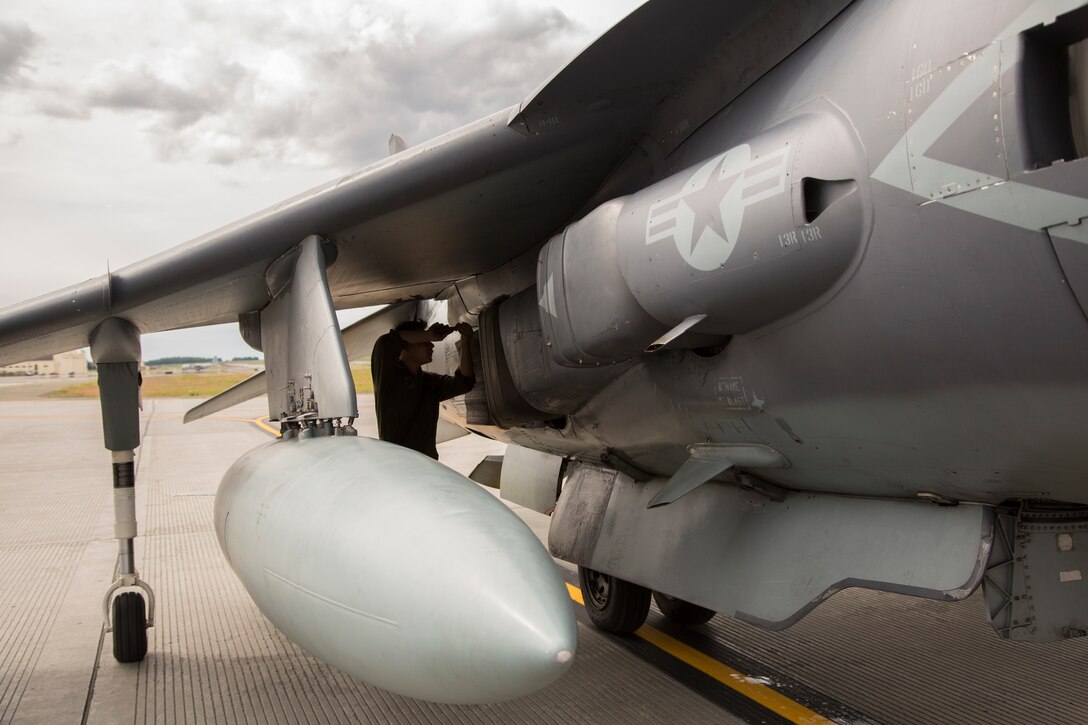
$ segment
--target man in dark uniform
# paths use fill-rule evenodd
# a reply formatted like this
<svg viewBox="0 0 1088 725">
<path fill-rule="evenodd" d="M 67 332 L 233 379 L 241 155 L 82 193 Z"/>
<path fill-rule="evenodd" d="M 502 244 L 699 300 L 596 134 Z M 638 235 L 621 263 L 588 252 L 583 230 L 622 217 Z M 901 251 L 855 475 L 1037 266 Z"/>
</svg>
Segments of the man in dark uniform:
<svg viewBox="0 0 1088 725">
<path fill-rule="evenodd" d="M 372 355 L 371 367 L 375 393 L 375 407 L 380 439 L 414 449 L 438 460 L 435 440 L 440 402 L 468 392 L 475 384 L 471 350 L 472 327 L 464 322 L 453 328 L 437 322 L 428 329 L 423 321 L 407 321 L 376 340 Z M 425 372 L 420 367 L 432 361 L 434 342 L 442 340 L 455 330 L 461 334 L 457 344 L 460 357 L 458 371 L 452 376 Z"/>
</svg>

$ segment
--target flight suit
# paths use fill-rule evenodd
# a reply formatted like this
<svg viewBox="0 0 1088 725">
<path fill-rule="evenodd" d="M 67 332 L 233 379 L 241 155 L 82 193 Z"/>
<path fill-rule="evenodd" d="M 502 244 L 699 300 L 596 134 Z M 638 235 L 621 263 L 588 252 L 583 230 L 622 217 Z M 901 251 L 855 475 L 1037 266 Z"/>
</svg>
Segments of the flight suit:
<svg viewBox="0 0 1088 725">
<path fill-rule="evenodd" d="M 421 370 L 414 374 L 398 357 L 406 344 L 396 331 L 392 330 L 376 340 L 372 355 L 371 366 L 375 395 L 375 407 L 380 439 L 410 448 L 436 459 L 438 455 L 435 442 L 440 402 L 468 392 L 473 388 L 476 379 L 463 376 L 458 370 L 454 376 L 436 374 Z"/>
</svg>

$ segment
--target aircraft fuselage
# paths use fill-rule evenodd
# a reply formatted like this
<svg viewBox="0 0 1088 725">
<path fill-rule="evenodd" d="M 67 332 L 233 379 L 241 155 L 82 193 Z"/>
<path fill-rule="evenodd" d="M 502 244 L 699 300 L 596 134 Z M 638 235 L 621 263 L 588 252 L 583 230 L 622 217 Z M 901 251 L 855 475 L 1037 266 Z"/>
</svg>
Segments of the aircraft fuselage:
<svg viewBox="0 0 1088 725">
<path fill-rule="evenodd" d="M 610 449 L 647 474 L 669 476 L 683 463 L 692 444 L 760 444 L 787 458 L 789 467 L 760 472 L 762 478 L 790 489 L 903 497 L 929 491 L 949 499 L 988 502 L 1033 498 L 1088 503 L 1088 460 L 1077 443 L 1088 424 L 1088 249 L 1079 219 L 1088 216 L 1088 173 L 1083 122 L 1069 113 L 1088 81 L 1084 55 L 1086 8 L 1058 17 L 1046 3 L 959 4 L 870 1 L 855 4 L 691 136 L 653 171 L 653 185 L 636 187 L 646 161 L 633 158 L 615 173 L 611 186 L 625 191 L 604 223 L 590 228 L 603 206 L 553 240 L 566 246 L 547 277 L 538 275 L 534 296 L 543 322 L 542 351 L 573 377 L 596 380 L 594 394 L 564 396 L 561 382 L 544 402 L 516 360 L 510 363 L 515 384 L 530 403 L 567 416 L 564 427 L 534 426 L 487 431 L 535 448 L 592 459 Z M 597 263 L 578 256 L 595 253 L 603 234 L 614 236 L 614 267 L 593 291 L 576 275 Z M 692 315 L 705 315 L 689 334 L 656 353 L 634 349 L 630 340 L 660 333 Z M 645 332 L 625 312 L 632 297 L 649 317 Z M 1073 79 L 1047 91 L 1038 90 L 1051 73 Z"/>
</svg>

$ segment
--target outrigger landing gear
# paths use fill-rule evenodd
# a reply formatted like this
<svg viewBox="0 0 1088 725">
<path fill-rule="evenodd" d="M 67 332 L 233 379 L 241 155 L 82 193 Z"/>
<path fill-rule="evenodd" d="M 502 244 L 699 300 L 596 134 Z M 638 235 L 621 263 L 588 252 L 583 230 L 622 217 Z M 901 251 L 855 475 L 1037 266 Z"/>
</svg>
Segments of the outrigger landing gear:
<svg viewBox="0 0 1088 725">
<path fill-rule="evenodd" d="M 155 598 L 151 587 L 140 578 L 135 566 L 133 541 L 137 534 L 135 511 L 135 479 L 134 450 L 140 443 L 139 417 L 140 345 L 138 330 L 126 320 L 111 317 L 97 327 L 91 336 L 91 354 L 97 366 L 105 445 L 112 453 L 115 522 L 115 535 L 119 542 L 118 577 L 108 589 L 103 599 L 103 614 L 106 631 L 112 633 L 114 657 L 121 662 L 135 662 L 143 659 L 147 650 L 147 628 L 154 625 Z M 142 592 L 147 594 L 147 610 Z"/>
<path fill-rule="evenodd" d="M 118 577 L 108 589 L 103 600 L 103 615 L 107 632 L 112 632 L 114 657 L 120 662 L 135 662 L 143 659 L 147 650 L 147 628 L 153 625 L 155 598 L 152 588 L 140 578 L 134 563 L 134 541 L 137 531 L 135 516 L 135 500 L 134 451 L 113 451 L 114 508 L 115 512 L 115 535 L 119 542 Z M 137 588 L 147 593 L 148 605 L 146 611 L 143 595 L 138 591 L 123 591 Z"/>
</svg>

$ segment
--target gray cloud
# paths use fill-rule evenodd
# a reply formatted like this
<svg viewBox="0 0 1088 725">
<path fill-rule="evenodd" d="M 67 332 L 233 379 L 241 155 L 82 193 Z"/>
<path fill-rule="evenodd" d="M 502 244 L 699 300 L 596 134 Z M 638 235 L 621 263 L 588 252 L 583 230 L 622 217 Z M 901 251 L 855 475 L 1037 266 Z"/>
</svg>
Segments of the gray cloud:
<svg viewBox="0 0 1088 725">
<path fill-rule="evenodd" d="M 114 69 L 110 78 L 88 93 L 87 99 L 92 105 L 103 108 L 167 111 L 181 116 L 200 115 L 211 106 L 206 96 L 161 79 L 144 65 L 133 69 Z"/>
<path fill-rule="evenodd" d="M 39 39 L 27 24 L 23 23 L 19 24 L 0 22 L 0 87 L 12 85 L 20 81 L 22 72 L 26 67 L 26 62 Z"/>
<path fill-rule="evenodd" d="M 85 106 L 72 103 L 70 98 L 59 94 L 39 93 L 40 99 L 34 108 L 37 112 L 50 117 L 71 120 L 88 120 L 91 116 L 91 110 Z"/>
<path fill-rule="evenodd" d="M 520 10 L 516 8 L 497 8 L 490 21 L 473 33 L 457 34 L 430 27 L 368 45 L 359 52 L 315 55 L 309 65 L 314 77 L 329 71 L 342 90 L 337 97 L 321 96 L 315 99 L 321 109 L 306 124 L 324 141 L 322 148 L 331 157 L 345 157 L 360 161 L 379 155 L 390 132 L 398 133 L 413 145 L 523 99 L 574 51 L 570 40 L 576 29 L 564 15 L 554 10 Z"/>
<path fill-rule="evenodd" d="M 259 161 L 348 169 L 386 154 L 389 133 L 398 133 L 413 145 L 520 100 L 575 51 L 581 29 L 556 9 L 526 9 L 495 4 L 486 22 L 468 31 L 433 25 L 411 25 L 396 7 L 348 4 L 322 22 L 303 17 L 293 22 L 276 11 L 256 6 L 230 18 L 223 15 L 234 10 L 194 2 L 186 6 L 191 37 L 204 39 L 182 56 L 140 57 L 96 67 L 81 107 L 149 115 L 148 132 L 161 158 L 190 159 L 225 165 Z M 232 27 L 231 43 L 222 43 L 222 27 Z M 54 104 L 51 115 L 65 116 L 63 104 Z"/>
<path fill-rule="evenodd" d="M 85 95 L 84 100 L 90 107 L 124 111 L 138 110 L 162 113 L 161 127 L 170 132 L 179 130 L 198 122 L 207 115 L 216 113 L 229 105 L 247 71 L 237 64 L 216 59 L 195 66 L 189 77 L 177 82 L 163 78 L 145 64 L 129 67 L 110 65 L 100 71 L 98 79 Z"/>
</svg>

